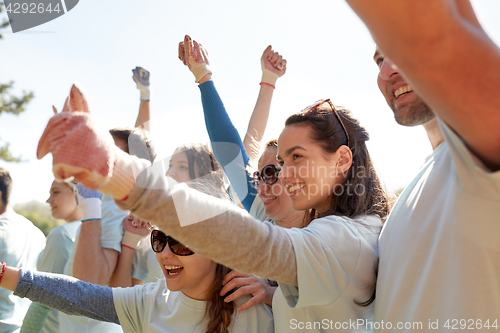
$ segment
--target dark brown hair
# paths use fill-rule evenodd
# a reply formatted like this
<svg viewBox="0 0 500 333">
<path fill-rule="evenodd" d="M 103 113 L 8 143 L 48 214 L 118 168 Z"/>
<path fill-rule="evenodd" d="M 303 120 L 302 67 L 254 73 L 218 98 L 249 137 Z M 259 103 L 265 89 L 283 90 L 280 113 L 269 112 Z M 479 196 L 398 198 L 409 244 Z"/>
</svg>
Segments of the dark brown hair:
<svg viewBox="0 0 500 333">
<path fill-rule="evenodd" d="M 12 179 L 9 172 L 5 169 L 0 167 L 0 183 L 1 199 L 4 206 L 7 206 L 10 200 L 10 198 L 12 190 Z"/>
<path fill-rule="evenodd" d="M 335 108 L 345 127 L 349 137 L 349 147 L 352 152 L 353 158 L 351 167 L 345 174 L 343 182 L 339 186 L 343 187 L 341 194 L 332 196 L 329 210 L 319 215 L 314 209 L 310 209 L 305 218 L 306 225 L 316 218 L 331 215 L 344 216 L 352 218 L 362 215 L 377 214 L 384 222 L 391 210 L 391 201 L 376 173 L 365 142 L 369 140 L 368 133 L 352 115 L 351 111 L 343 107 L 335 107 Z M 292 115 L 286 120 L 285 125 L 309 126 L 311 130 L 311 138 L 319 144 L 326 153 L 335 153 L 338 148 L 347 142 L 345 133 L 335 114 L 328 103 L 324 103 L 312 109 Z M 369 306 L 375 299 L 375 290 L 370 299 L 363 301 L 353 300 L 358 306 Z M 362 194 L 357 194 L 356 189 L 359 185 L 363 190 Z"/>
<path fill-rule="evenodd" d="M 331 200 L 330 209 L 320 215 L 312 208 L 306 216 L 308 223 L 315 218 L 331 215 L 345 216 L 352 218 L 362 215 L 369 215 L 376 214 L 384 221 L 389 213 L 391 205 L 389 197 L 377 175 L 365 143 L 370 139 L 368 133 L 352 115 L 348 109 L 341 107 L 336 107 L 337 112 L 343 123 L 349 135 L 349 147 L 352 152 L 353 160 L 350 169 L 345 173 L 343 182 L 339 184 L 343 189 L 340 195 L 333 195 Z M 335 153 L 338 148 L 346 143 L 346 136 L 338 120 L 328 103 L 323 103 L 317 107 L 291 116 L 285 122 L 286 126 L 292 125 L 307 126 L 311 129 L 311 138 L 321 146 L 326 153 Z M 362 193 L 358 195 L 357 188 L 363 188 Z"/>
<path fill-rule="evenodd" d="M 156 156 L 156 151 L 151 139 L 148 131 L 140 127 L 135 128 L 120 127 L 109 130 L 109 131 L 113 138 L 121 139 L 126 142 L 126 148 L 125 152 L 132 155 L 148 160 L 153 163 Z"/>
<path fill-rule="evenodd" d="M 220 296 L 220 292 L 223 286 L 222 282 L 223 282 L 224 277 L 232 270 L 227 267 L 217 263 L 215 275 L 215 278 L 209 290 L 209 296 L 205 312 L 205 316 L 209 318 L 209 321 L 207 327 L 207 333 L 228 333 L 228 327 L 230 326 L 235 308 L 234 302 L 225 303 L 224 299 L 227 295 Z"/>
</svg>

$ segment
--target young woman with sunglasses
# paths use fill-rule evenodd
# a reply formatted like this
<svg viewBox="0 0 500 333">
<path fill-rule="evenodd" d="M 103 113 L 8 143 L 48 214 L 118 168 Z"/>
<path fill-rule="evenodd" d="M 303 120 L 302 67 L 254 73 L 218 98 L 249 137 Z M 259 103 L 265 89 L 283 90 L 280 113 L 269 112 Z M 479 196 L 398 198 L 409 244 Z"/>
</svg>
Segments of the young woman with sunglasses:
<svg viewBox="0 0 500 333">
<path fill-rule="evenodd" d="M 262 154 L 259 159 L 261 141 L 267 124 L 273 92 L 278 78 L 286 73 L 286 60 L 269 46 L 265 49 L 261 58 L 262 76 L 260 92 L 243 142 L 228 115 L 211 78 L 212 73 L 208 66 L 208 54 L 202 45 L 193 40 L 186 35 L 184 41 L 179 44 L 179 57 L 195 76 L 200 89 L 206 125 L 215 156 L 222 165 L 242 205 L 251 215 L 260 220 L 267 220 L 286 228 L 301 227 L 305 214 L 294 209 L 284 188 L 278 180 L 277 141 L 273 140 L 267 143 Z M 258 171 L 250 172 L 251 164 L 258 160 Z M 241 163 L 235 166 L 235 161 L 241 152 Z"/>
<path fill-rule="evenodd" d="M 166 279 L 159 280 L 155 283 L 149 283 L 143 286 L 139 285 L 132 288 L 110 288 L 84 282 L 67 276 L 27 271 L 6 267 L 4 263 L 0 263 L 0 287 L 12 290 L 16 289 L 18 296 L 29 298 L 34 301 L 72 315 L 86 316 L 98 320 L 119 323 L 125 332 L 256 332 L 270 333 L 275 331 L 271 309 L 267 305 L 261 304 L 243 312 L 238 312 L 233 309 L 247 301 L 248 297 L 241 298 L 232 303 L 225 303 L 220 293 L 223 278 L 231 270 L 195 253 L 186 246 L 159 230 L 153 230 L 150 239 L 152 249 Z M 212 187 L 211 193 L 219 191 Z"/>
<path fill-rule="evenodd" d="M 289 117 L 279 140 L 279 154 L 282 167 L 280 177 L 292 199 L 295 208 L 308 210 L 310 223 L 303 229 L 286 229 L 257 221 L 241 209 L 181 185 L 170 188 L 161 175 L 132 157 L 121 154 L 101 137 L 104 148 L 93 148 L 102 166 L 112 160 L 116 161 L 114 170 L 99 173 L 98 169 L 83 158 L 67 158 L 58 146 L 78 139 L 96 140 L 97 134 L 90 115 L 67 115 L 68 121 L 62 124 L 56 115 L 49 123 L 39 143 L 38 158 L 51 151 L 58 166 L 57 173 L 67 177 L 75 174 L 75 167 L 89 175 L 97 175 L 82 180 L 112 195 L 119 206 L 155 223 L 159 228 L 189 246 L 195 252 L 235 269 L 277 281 L 280 286 L 273 299 L 273 310 L 277 332 L 313 325 L 313 329 L 324 331 L 337 328 L 342 331 L 355 331 L 345 323 L 356 322 L 359 330 L 370 330 L 370 321 L 373 317 L 373 303 L 378 259 L 377 240 L 382 223 L 389 211 L 389 201 L 373 167 L 366 145 L 368 133 L 346 109 L 335 109 L 329 100 Z M 57 142 L 49 137 L 51 132 L 64 133 Z M 143 169 L 136 182 L 132 170 Z M 65 147 L 69 153 L 77 149 L 68 143 Z M 73 128 L 82 128 L 77 135 Z"/>
</svg>

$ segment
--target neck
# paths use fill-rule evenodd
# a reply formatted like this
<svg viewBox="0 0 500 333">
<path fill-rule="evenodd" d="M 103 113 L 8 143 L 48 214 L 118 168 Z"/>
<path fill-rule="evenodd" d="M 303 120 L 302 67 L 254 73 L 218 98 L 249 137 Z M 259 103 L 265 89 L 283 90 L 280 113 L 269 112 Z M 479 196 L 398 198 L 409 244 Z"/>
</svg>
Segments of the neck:
<svg viewBox="0 0 500 333">
<path fill-rule="evenodd" d="M 423 123 L 424 130 L 425 129 L 433 150 L 437 148 L 444 140 L 436 118 L 433 118 L 433 119 L 424 124 Z"/>
<path fill-rule="evenodd" d="M 65 219 L 66 222 L 70 222 L 77 221 L 81 220 L 82 212 L 80 208 L 77 208 L 72 214 Z"/>
<path fill-rule="evenodd" d="M 302 227 L 304 220 L 304 216 L 305 212 L 303 211 L 296 211 L 290 215 L 285 218 L 281 219 L 276 219 L 275 221 L 278 226 L 285 228 L 294 228 L 292 227 L 300 228 Z"/>
<path fill-rule="evenodd" d="M 0 215 L 4 214 L 5 213 L 7 209 L 7 205 L 5 205 L 2 203 L 0 203 Z"/>
</svg>

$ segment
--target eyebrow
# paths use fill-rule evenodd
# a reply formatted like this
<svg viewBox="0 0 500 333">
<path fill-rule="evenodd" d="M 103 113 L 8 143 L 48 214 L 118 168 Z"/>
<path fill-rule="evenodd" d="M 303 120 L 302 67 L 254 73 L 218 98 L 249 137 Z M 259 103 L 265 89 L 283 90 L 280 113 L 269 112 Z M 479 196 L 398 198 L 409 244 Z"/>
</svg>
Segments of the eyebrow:
<svg viewBox="0 0 500 333">
<path fill-rule="evenodd" d="M 298 145 L 293 147 L 292 147 L 285 151 L 285 156 L 289 156 L 291 154 L 296 150 L 298 149 L 302 150 L 307 151 L 306 149 Z M 279 159 L 281 159 L 281 156 L 279 155 L 276 157 Z"/>
</svg>

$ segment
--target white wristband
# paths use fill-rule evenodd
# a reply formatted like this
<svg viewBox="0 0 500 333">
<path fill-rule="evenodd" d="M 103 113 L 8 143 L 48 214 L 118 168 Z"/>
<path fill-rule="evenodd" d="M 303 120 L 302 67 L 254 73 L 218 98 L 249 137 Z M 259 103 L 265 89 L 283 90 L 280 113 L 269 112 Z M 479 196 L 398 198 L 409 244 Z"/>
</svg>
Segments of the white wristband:
<svg viewBox="0 0 500 333">
<path fill-rule="evenodd" d="M 137 249 L 140 243 L 140 241 L 145 237 L 140 235 L 139 235 L 131 233 L 132 232 L 125 231 L 121 244 L 122 244 L 131 248 L 136 249 Z"/>
<path fill-rule="evenodd" d="M 81 200 L 84 201 L 79 204 L 82 211 L 82 215 L 81 220 L 83 222 L 91 220 L 100 220 L 101 218 L 101 199 L 97 198 L 88 198 L 88 199 Z"/>
</svg>

